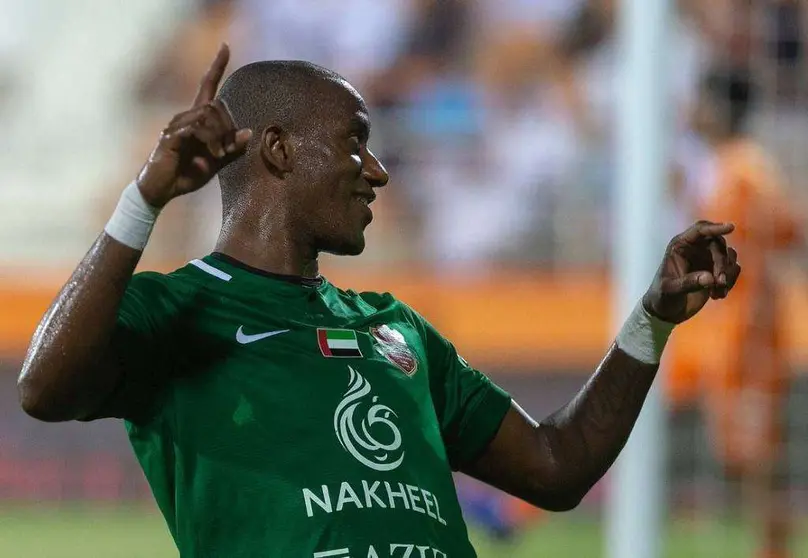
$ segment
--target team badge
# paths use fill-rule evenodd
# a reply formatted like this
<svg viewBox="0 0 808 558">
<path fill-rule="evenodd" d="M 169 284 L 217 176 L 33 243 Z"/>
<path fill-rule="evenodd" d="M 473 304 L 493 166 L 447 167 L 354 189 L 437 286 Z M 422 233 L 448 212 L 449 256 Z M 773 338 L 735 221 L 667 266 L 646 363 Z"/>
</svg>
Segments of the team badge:
<svg viewBox="0 0 808 558">
<path fill-rule="evenodd" d="M 413 376 L 417 370 L 418 361 L 414 354 L 407 344 L 402 333 L 386 325 L 380 325 L 370 327 L 370 332 L 375 341 L 374 347 L 377 352 L 384 357 L 401 370 L 408 376 Z"/>
</svg>

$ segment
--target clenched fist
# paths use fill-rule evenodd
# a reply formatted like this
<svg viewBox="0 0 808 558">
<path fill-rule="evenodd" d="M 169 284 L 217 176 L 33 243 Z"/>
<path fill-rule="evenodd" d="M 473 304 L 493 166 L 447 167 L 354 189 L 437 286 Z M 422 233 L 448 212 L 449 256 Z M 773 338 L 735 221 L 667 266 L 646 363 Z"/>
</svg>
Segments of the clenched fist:
<svg viewBox="0 0 808 558">
<path fill-rule="evenodd" d="M 215 96 L 229 60 L 230 53 L 227 45 L 223 44 L 210 67 L 202 79 L 195 99 L 190 109 L 176 115 L 162 132 L 157 144 L 137 177 L 136 182 L 144 199 L 153 207 L 161 208 L 174 198 L 199 189 L 209 182 L 218 171 L 244 153 L 253 133 L 251 129 L 237 129 L 227 108 Z"/>
</svg>

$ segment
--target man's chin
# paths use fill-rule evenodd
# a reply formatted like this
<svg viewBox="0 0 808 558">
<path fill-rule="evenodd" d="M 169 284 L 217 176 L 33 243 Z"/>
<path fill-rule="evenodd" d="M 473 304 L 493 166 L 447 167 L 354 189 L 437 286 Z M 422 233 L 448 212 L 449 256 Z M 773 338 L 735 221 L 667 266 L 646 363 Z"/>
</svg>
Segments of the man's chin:
<svg viewBox="0 0 808 558">
<path fill-rule="evenodd" d="M 359 255 L 364 251 L 366 244 L 364 234 L 361 234 L 358 238 L 350 239 L 352 240 L 332 244 L 332 245 L 323 249 L 322 251 L 328 253 L 339 256 L 355 256 Z"/>
</svg>

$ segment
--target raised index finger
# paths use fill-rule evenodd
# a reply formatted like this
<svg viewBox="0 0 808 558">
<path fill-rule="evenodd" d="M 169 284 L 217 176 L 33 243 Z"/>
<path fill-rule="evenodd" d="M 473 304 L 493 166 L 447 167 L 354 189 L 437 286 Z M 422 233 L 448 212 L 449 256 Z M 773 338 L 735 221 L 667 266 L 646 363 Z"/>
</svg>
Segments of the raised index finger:
<svg viewBox="0 0 808 558">
<path fill-rule="evenodd" d="M 696 243 L 708 238 L 726 235 L 731 233 L 735 228 L 734 224 L 730 223 L 716 223 L 705 221 L 700 221 L 691 227 L 682 234 L 680 239 L 688 243 Z"/>
<path fill-rule="evenodd" d="M 230 54 L 229 46 L 223 42 L 214 60 L 202 79 L 192 106 L 196 107 L 208 103 L 214 99 L 220 82 L 223 76 L 229 60 Z"/>
</svg>

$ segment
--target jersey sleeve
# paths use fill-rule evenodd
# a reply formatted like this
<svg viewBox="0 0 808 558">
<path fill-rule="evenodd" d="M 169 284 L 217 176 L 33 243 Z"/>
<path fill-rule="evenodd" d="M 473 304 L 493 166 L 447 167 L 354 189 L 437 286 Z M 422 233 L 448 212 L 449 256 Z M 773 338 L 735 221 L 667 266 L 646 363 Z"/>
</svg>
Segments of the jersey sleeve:
<svg viewBox="0 0 808 558">
<path fill-rule="evenodd" d="M 484 374 L 469 365 L 457 352 L 454 346 L 426 321 L 422 319 L 430 380 L 430 388 L 444 443 L 452 470 L 459 470 L 479 457 L 496 434 L 511 404 L 511 397 Z"/>
<path fill-rule="evenodd" d="M 112 417 L 125 419 L 136 424 L 148 422 L 156 412 L 167 385 L 172 366 L 169 343 L 172 336 L 171 328 L 174 304 L 164 276 L 150 272 L 134 275 L 124 294 L 111 340 L 111 354 L 122 372 L 119 382 L 96 413 L 84 420 Z"/>
</svg>

